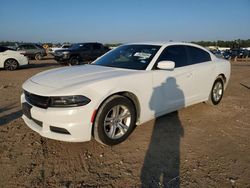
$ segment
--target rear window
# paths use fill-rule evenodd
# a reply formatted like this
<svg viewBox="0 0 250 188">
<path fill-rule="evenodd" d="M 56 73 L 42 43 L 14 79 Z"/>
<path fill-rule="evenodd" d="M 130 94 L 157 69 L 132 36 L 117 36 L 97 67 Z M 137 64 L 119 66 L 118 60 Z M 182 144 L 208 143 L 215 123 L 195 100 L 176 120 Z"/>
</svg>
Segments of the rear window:
<svg viewBox="0 0 250 188">
<path fill-rule="evenodd" d="M 211 58 L 209 53 L 199 48 L 191 46 L 187 46 L 186 45 L 189 56 L 190 62 L 189 64 L 195 64 L 205 62 L 211 61 Z"/>
<path fill-rule="evenodd" d="M 4 52 L 8 50 L 16 51 L 14 50 L 16 49 L 12 49 L 8 47 L 2 46 L 0 46 L 0 52 Z"/>
</svg>

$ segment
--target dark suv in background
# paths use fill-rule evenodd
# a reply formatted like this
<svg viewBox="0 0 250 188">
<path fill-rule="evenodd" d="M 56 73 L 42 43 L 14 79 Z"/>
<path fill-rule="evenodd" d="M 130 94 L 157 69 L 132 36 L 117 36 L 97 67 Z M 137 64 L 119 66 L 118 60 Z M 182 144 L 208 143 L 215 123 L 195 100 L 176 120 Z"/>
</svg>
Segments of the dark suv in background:
<svg viewBox="0 0 250 188">
<path fill-rule="evenodd" d="M 40 60 L 45 56 L 47 55 L 46 52 L 46 51 L 42 46 L 35 44 L 22 44 L 17 47 L 18 52 L 19 51 L 24 51 L 24 55 L 28 57 L 29 59 L 33 59 Z"/>
<path fill-rule="evenodd" d="M 73 44 L 70 48 L 66 49 L 58 50 L 55 51 L 54 55 L 55 61 L 56 59 L 58 63 L 65 64 L 77 65 L 84 62 L 84 63 L 95 60 L 96 59 L 110 50 L 109 48 L 100 43 L 75 43 L 77 44 Z"/>
</svg>

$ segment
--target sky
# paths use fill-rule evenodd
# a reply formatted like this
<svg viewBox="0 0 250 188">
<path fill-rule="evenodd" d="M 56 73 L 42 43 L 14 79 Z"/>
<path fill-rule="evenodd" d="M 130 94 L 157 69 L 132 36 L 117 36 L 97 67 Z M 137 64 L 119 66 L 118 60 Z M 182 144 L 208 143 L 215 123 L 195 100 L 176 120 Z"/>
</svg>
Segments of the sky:
<svg viewBox="0 0 250 188">
<path fill-rule="evenodd" d="M 115 43 L 137 42 L 148 41 L 178 41 L 223 40 L 250 39 L 250 0 L 149 0 L 0 0 L 0 41 L 48 42 L 69 42 L 73 43 L 78 42 L 92 42 Z"/>
</svg>

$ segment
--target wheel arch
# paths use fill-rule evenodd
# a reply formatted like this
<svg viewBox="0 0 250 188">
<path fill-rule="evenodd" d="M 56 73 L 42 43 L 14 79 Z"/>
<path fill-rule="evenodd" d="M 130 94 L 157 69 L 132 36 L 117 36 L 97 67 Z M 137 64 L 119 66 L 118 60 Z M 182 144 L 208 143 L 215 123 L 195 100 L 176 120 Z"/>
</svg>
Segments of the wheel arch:
<svg viewBox="0 0 250 188">
<path fill-rule="evenodd" d="M 221 78 L 224 84 L 226 84 L 227 80 L 226 76 L 222 73 L 218 75 L 215 80 L 219 78 Z"/>
<path fill-rule="evenodd" d="M 136 114 L 136 124 L 139 121 L 140 117 L 141 110 L 140 103 L 138 98 L 134 93 L 127 91 L 119 91 L 121 92 L 116 92 L 111 94 L 108 96 L 103 100 L 102 101 L 98 106 L 96 109 L 96 111 L 94 115 L 95 116 L 93 120 L 93 124 L 95 121 L 97 112 L 98 112 L 100 108 L 103 104 L 106 101 L 112 97 L 116 95 L 122 96 L 125 97 L 131 101 L 135 108 Z"/>
<path fill-rule="evenodd" d="M 136 114 L 136 123 L 139 121 L 140 117 L 141 110 L 140 105 L 139 99 L 138 98 L 134 93 L 126 91 L 122 92 L 116 93 L 127 98 L 132 102 L 135 108 Z"/>
</svg>

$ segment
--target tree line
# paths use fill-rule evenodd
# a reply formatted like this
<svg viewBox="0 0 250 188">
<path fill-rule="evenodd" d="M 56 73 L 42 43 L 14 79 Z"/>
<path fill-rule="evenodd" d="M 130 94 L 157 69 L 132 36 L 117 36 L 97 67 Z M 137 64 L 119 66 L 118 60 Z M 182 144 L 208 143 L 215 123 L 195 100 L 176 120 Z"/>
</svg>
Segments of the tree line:
<svg viewBox="0 0 250 188">
<path fill-rule="evenodd" d="M 204 47 L 211 46 L 227 47 L 232 48 L 241 48 L 250 47 L 250 39 L 244 40 L 238 39 L 238 40 L 222 41 L 224 40 L 212 41 L 195 41 L 191 42 L 202 46 Z"/>
<path fill-rule="evenodd" d="M 237 40 L 230 40 L 226 41 L 222 40 L 212 41 L 193 41 L 191 42 L 205 47 L 210 46 L 228 47 L 231 48 L 241 48 L 250 47 L 250 39 L 245 40 L 239 39 Z M 0 45 L 5 46 L 16 46 L 18 44 L 23 44 L 27 42 L 9 41 L 0 41 Z M 59 45 L 64 43 L 42 43 L 40 42 L 36 44 L 38 44 L 42 45 L 45 44 L 49 44 L 49 46 L 55 45 Z M 118 43 L 114 44 L 106 44 L 106 46 L 118 46 L 122 44 L 123 43 Z"/>
</svg>

